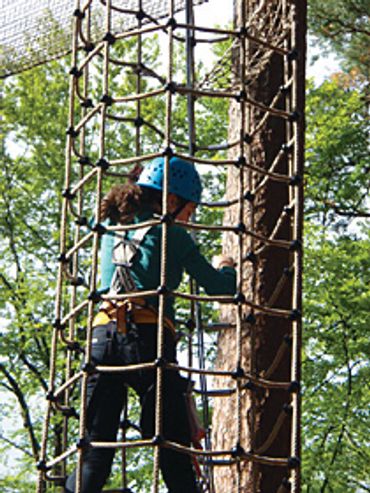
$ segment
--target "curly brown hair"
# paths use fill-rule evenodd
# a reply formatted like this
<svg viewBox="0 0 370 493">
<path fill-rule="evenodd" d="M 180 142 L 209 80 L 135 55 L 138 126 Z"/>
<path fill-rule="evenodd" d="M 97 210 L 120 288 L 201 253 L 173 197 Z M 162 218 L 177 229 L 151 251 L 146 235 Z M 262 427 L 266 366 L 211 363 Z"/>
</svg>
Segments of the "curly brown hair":
<svg viewBox="0 0 370 493">
<path fill-rule="evenodd" d="M 114 185 L 104 197 L 101 204 L 101 216 L 103 220 L 109 219 L 114 223 L 126 224 L 131 222 L 135 214 L 145 210 L 152 210 L 160 213 L 162 200 L 162 192 L 154 189 L 141 187 L 129 181 L 128 183 L 120 185 Z"/>
</svg>

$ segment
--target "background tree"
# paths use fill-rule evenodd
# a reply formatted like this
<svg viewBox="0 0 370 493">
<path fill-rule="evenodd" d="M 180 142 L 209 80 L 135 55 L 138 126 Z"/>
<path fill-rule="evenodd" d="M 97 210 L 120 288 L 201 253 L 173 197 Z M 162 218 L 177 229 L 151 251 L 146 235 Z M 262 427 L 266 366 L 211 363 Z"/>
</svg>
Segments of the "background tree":
<svg viewBox="0 0 370 493">
<path fill-rule="evenodd" d="M 304 391 L 303 400 L 304 492 L 328 491 L 343 492 L 363 492 L 369 490 L 370 480 L 366 465 L 369 459 L 365 437 L 369 422 L 369 414 L 366 403 L 369 398 L 369 346 L 366 334 L 369 318 L 369 229 L 366 223 L 367 209 L 369 159 L 367 150 L 368 122 L 364 119 L 362 92 L 356 87 L 350 87 L 337 75 L 317 88 L 310 84 L 307 99 L 306 205 L 305 266 L 304 301 L 305 317 L 303 372 Z"/>
<path fill-rule="evenodd" d="M 368 150 L 369 57 L 367 48 L 370 34 L 369 23 L 369 1 L 353 0 L 318 2 L 311 0 L 309 4 L 309 25 L 317 43 L 334 51 L 340 61 L 342 69 L 318 86 L 311 82 L 308 86 L 307 102 L 306 165 L 306 229 L 304 303 L 305 315 L 303 370 L 304 393 L 303 397 L 304 492 L 364 492 L 370 490 L 370 478 L 366 465 L 369 460 L 368 448 L 364 439 L 369 423 L 369 412 L 365 402 L 369 400 L 369 387 L 368 340 L 365 335 L 369 320 L 369 268 L 368 177 L 370 164 Z"/>
<path fill-rule="evenodd" d="M 343 64 L 344 69 L 348 72 L 352 71 L 356 74 L 362 75 L 364 81 L 368 86 L 370 74 L 370 55 L 367 49 L 370 33 L 369 15 L 370 9 L 370 4 L 369 0 L 329 0 L 322 2 L 319 0 L 310 0 L 308 3 L 308 16 L 310 31 L 316 38 L 321 48 L 326 48 L 337 53 Z"/>
<path fill-rule="evenodd" d="M 20 452 L 19 458 L 29 467 L 38 456 L 39 438 L 37 431 L 41 418 L 35 400 L 46 391 L 49 354 L 49 342 L 50 294 L 53 290 L 57 233 L 56 227 L 59 221 L 59 203 L 56 199 L 63 181 L 64 135 L 66 112 L 65 99 L 67 95 L 65 80 L 65 67 L 61 64 L 52 64 L 19 76 L 17 80 L 6 82 L 4 90 L 4 119 L 1 154 L 2 158 L 0 189 L 1 213 L 0 228 L 2 238 L 0 283 L 1 337 L 1 357 L 0 362 L 2 407 L 1 414 L 1 447 L 5 465 L 9 450 L 12 446 Z M 17 468 L 11 468 L 7 474 L 12 491 L 27 491 L 26 482 Z M 4 487 L 8 489 L 8 481 L 4 477 Z M 15 420 L 15 426 L 9 426 Z"/>
</svg>

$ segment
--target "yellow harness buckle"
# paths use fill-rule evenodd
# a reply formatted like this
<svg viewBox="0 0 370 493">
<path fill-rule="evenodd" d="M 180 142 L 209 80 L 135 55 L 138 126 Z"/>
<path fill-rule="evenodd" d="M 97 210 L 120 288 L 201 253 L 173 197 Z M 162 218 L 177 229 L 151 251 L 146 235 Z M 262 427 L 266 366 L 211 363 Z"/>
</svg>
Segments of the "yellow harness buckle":
<svg viewBox="0 0 370 493">
<path fill-rule="evenodd" d="M 128 300 L 120 301 L 115 304 L 109 301 L 104 301 L 100 309 L 100 310 L 93 320 L 93 327 L 110 323 L 112 321 L 116 321 L 118 332 L 125 334 L 127 333 L 127 322 L 129 318 L 136 324 L 158 324 L 158 315 L 155 309 L 145 305 L 145 300 L 140 298 L 135 298 Z M 174 333 L 175 333 L 175 324 L 165 316 L 164 325 Z"/>
</svg>

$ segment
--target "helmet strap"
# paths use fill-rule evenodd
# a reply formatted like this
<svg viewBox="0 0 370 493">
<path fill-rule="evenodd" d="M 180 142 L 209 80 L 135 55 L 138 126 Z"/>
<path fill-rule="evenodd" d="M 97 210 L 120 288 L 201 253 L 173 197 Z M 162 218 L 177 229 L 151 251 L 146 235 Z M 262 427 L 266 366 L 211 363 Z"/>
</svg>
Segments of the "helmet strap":
<svg viewBox="0 0 370 493">
<path fill-rule="evenodd" d="M 187 202 L 184 203 L 186 204 L 182 204 L 177 207 L 171 215 L 175 220 L 177 216 L 178 216 L 185 206 L 186 206 Z"/>
<path fill-rule="evenodd" d="M 186 201 L 182 203 L 175 209 L 175 211 L 171 214 L 174 219 L 178 216 L 185 207 L 187 205 L 188 201 Z"/>
</svg>

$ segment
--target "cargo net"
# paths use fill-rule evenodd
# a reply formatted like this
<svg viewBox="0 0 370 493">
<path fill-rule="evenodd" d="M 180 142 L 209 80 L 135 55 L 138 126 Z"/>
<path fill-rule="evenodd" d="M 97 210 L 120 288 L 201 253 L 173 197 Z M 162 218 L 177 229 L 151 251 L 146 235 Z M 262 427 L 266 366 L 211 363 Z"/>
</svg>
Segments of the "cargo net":
<svg viewBox="0 0 370 493">
<path fill-rule="evenodd" d="M 59 265 L 45 422 L 40 456 L 37 492 L 54 491 L 77 466 L 76 493 L 80 492 L 83 455 L 87 447 L 119 450 L 120 485 L 103 491 L 131 491 L 133 468 L 152 467 L 151 493 L 163 491 L 159 470 L 159 449 L 166 447 L 193 457 L 201 492 L 256 491 L 262 467 L 278 468 L 285 473 L 277 492 L 299 491 L 299 383 L 301 304 L 302 151 L 302 110 L 299 106 L 300 77 L 299 66 L 304 58 L 298 36 L 295 3 L 287 0 L 248 2 L 242 0 L 237 4 L 232 28 L 197 25 L 192 2 L 133 2 L 101 1 L 104 20 L 102 39 L 93 38 L 95 1 L 77 2 L 74 12 L 70 74 L 70 114 L 67 129 L 65 185 L 63 193 Z M 160 224 L 163 230 L 158 290 L 140 292 L 140 297 L 157 296 L 159 300 L 158 321 L 158 353 L 155 361 L 139 365 L 109 367 L 92 363 L 93 320 L 102 302 L 134 298 L 138 293 L 110 296 L 98 292 L 100 236 Z M 197 221 L 181 224 L 202 240 L 204 234 L 224 237 L 224 251 L 232 252 L 236 260 L 237 288 L 236 296 L 208 296 L 193 283 L 174 292 L 167 287 L 167 235 L 171 225 L 167 220 L 168 168 L 171 155 L 192 161 L 201 174 L 210 169 L 219 177 L 228 173 L 226 192 L 217 200 L 207 195 L 201 206 L 205 216 L 215 210 L 225 214 L 218 224 Z M 86 440 L 86 391 L 92 374 L 156 371 L 155 433 L 151 439 L 142 439 L 135 418 L 135 399 L 129 391 L 123 411 L 120 436 L 112 443 Z M 157 157 L 166 157 L 162 217 L 138 224 L 103 226 L 100 213 L 101 200 L 111 185 L 133 176 L 140 166 Z M 205 434 L 198 447 L 187 447 L 163 438 L 163 373 L 176 370 L 195 382 L 194 393 Z M 164 298 L 172 294 L 181 304 L 178 334 L 182 348 L 187 354 L 187 363 L 169 363 L 164 360 Z M 226 103 L 232 124 L 225 141 L 218 131 L 219 122 L 211 120 L 214 107 Z M 285 268 L 271 268 L 272 289 L 262 302 L 257 273 L 277 264 Z M 272 396 L 280 409 L 268 426 L 263 424 L 263 405 Z M 210 66 L 201 65 L 196 53 L 205 45 L 215 47 Z M 261 212 L 261 204 L 269 198 L 267 190 L 272 190 L 275 198 L 267 218 Z M 274 452 L 284 430 L 288 430 L 283 457 Z M 267 344 L 273 357 L 261 364 L 256 355 Z M 213 142 L 204 140 L 201 130 L 211 124 Z M 165 18 L 153 17 L 156 4 L 167 9 Z M 217 359 L 207 356 L 217 337 L 219 342 Z M 268 78 L 272 67 L 279 68 L 281 79 Z M 214 303 L 220 304 L 221 322 L 214 319 Z M 155 37 L 161 47 L 150 57 Z M 256 98 L 260 86 L 265 88 L 266 97 Z M 175 13 L 180 3 L 186 8 L 182 15 Z M 117 25 L 130 25 L 130 30 L 117 30 Z M 224 483 L 226 475 L 232 482 Z"/>
<path fill-rule="evenodd" d="M 72 15 L 73 1 L 69 0 L 0 0 L 0 64 L 1 68 L 0 77 L 6 77 L 67 54 L 71 49 L 70 41 L 73 27 L 73 19 Z M 90 7 L 91 23 L 90 39 L 94 41 L 100 39 L 104 30 L 104 3 L 95 1 Z M 143 24 L 159 19 L 167 15 L 166 3 L 161 0 L 142 0 Z M 112 29 L 124 31 L 136 27 L 137 21 L 134 15 L 115 16 L 112 23 Z M 116 0 L 115 5 L 129 12 L 137 11 L 137 0 Z M 178 11 L 184 8 L 185 0 L 174 0 L 174 10 Z M 208 0 L 194 0 L 194 5 L 203 3 Z"/>
</svg>

